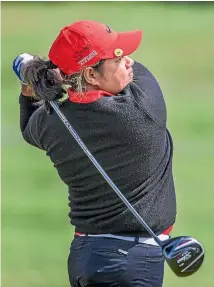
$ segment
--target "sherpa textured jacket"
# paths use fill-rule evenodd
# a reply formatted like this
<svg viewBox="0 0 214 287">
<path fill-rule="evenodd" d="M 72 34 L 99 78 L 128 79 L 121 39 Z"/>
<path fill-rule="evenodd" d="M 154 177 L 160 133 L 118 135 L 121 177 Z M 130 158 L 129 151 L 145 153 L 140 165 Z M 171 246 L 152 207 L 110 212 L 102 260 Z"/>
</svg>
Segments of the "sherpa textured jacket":
<svg viewBox="0 0 214 287">
<path fill-rule="evenodd" d="M 120 94 L 113 96 L 106 95 L 95 101 L 87 104 L 75 103 L 69 100 L 61 105 L 61 110 L 90 151 L 116 185 L 152 229 L 158 234 L 165 230 L 175 222 L 176 214 L 176 202 L 172 171 L 172 162 L 173 148 L 171 136 L 166 126 L 166 108 L 163 96 L 159 85 L 154 77 L 148 69 L 135 61 L 134 67 L 134 82 L 129 84 Z M 20 95 L 20 123 L 23 136 L 28 143 L 45 151 L 57 170 L 60 177 L 68 187 L 70 211 L 69 215 L 71 224 L 75 226 L 78 232 L 99 233 L 144 232 L 143 228 L 108 184 L 93 165 L 70 134 L 54 111 L 48 114 L 44 106 L 39 107 L 34 105 L 32 99 Z"/>
</svg>

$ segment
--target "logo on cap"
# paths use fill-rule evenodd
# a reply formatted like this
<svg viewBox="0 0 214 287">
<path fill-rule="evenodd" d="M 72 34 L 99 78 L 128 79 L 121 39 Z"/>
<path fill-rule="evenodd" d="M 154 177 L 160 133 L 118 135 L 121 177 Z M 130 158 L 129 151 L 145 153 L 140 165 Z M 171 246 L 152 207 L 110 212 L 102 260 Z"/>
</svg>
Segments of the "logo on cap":
<svg viewBox="0 0 214 287">
<path fill-rule="evenodd" d="M 106 26 L 106 30 L 109 34 L 110 33 L 112 32 L 109 26 L 107 24 Z"/>
<path fill-rule="evenodd" d="M 79 65 L 82 66 L 95 57 L 97 56 L 95 55 L 98 55 L 97 51 L 93 50 L 90 54 L 85 57 L 78 62 Z"/>
<path fill-rule="evenodd" d="M 80 61 L 81 61 L 81 59 L 88 55 L 88 54 L 90 51 L 91 47 L 90 45 L 86 45 L 84 48 L 79 51 L 75 51 L 74 53 L 74 57 L 77 62 Z"/>
<path fill-rule="evenodd" d="M 119 48 L 117 48 L 117 50 L 116 48 L 114 52 L 115 56 L 120 57 L 123 55 L 123 50 Z"/>
</svg>

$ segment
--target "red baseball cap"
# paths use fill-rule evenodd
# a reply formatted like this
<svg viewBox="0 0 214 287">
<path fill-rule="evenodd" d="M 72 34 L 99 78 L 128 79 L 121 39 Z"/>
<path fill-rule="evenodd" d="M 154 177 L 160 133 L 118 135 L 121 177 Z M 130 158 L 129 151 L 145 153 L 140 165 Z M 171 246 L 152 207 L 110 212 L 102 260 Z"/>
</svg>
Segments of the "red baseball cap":
<svg viewBox="0 0 214 287">
<path fill-rule="evenodd" d="M 94 65 L 102 59 L 109 59 L 128 55 L 134 52 L 140 44 L 142 37 L 142 30 L 137 30 L 118 33 L 114 31 L 106 25 L 95 21 L 91 21 L 83 20 L 64 27 L 60 32 L 58 36 L 51 46 L 49 53 L 49 59 L 63 72 L 67 75 L 77 73 L 85 67 Z"/>
</svg>

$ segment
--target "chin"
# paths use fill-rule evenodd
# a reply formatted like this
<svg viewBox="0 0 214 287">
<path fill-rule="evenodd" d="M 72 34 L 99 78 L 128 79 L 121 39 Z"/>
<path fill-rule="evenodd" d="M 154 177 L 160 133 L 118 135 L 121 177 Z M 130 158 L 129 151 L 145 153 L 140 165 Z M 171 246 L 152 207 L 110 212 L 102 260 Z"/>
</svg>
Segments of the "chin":
<svg viewBox="0 0 214 287">
<path fill-rule="evenodd" d="M 132 82 L 133 80 L 133 76 L 127 80 L 126 86 Z"/>
<path fill-rule="evenodd" d="M 128 86 L 132 81 L 133 80 L 130 80 L 128 81 L 127 82 L 121 89 L 120 92 Z"/>
</svg>

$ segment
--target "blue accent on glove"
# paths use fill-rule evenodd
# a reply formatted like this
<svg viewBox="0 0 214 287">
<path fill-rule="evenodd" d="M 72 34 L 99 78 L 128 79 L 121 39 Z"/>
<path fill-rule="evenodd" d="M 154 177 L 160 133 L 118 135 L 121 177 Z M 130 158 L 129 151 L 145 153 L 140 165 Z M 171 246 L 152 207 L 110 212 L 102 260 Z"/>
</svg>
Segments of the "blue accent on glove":
<svg viewBox="0 0 214 287">
<path fill-rule="evenodd" d="M 25 53 L 21 54 L 14 59 L 13 64 L 13 70 L 18 78 L 20 79 L 20 81 L 24 82 L 23 76 L 21 74 L 21 68 L 22 64 L 24 64 L 28 62 L 28 61 L 33 59 L 33 56 L 29 54 Z"/>
<path fill-rule="evenodd" d="M 18 58 L 17 56 L 13 62 L 13 69 L 18 78 L 22 81 L 23 81 L 23 79 L 20 72 L 22 62 L 24 58 L 23 56 L 19 55 Z"/>
</svg>

